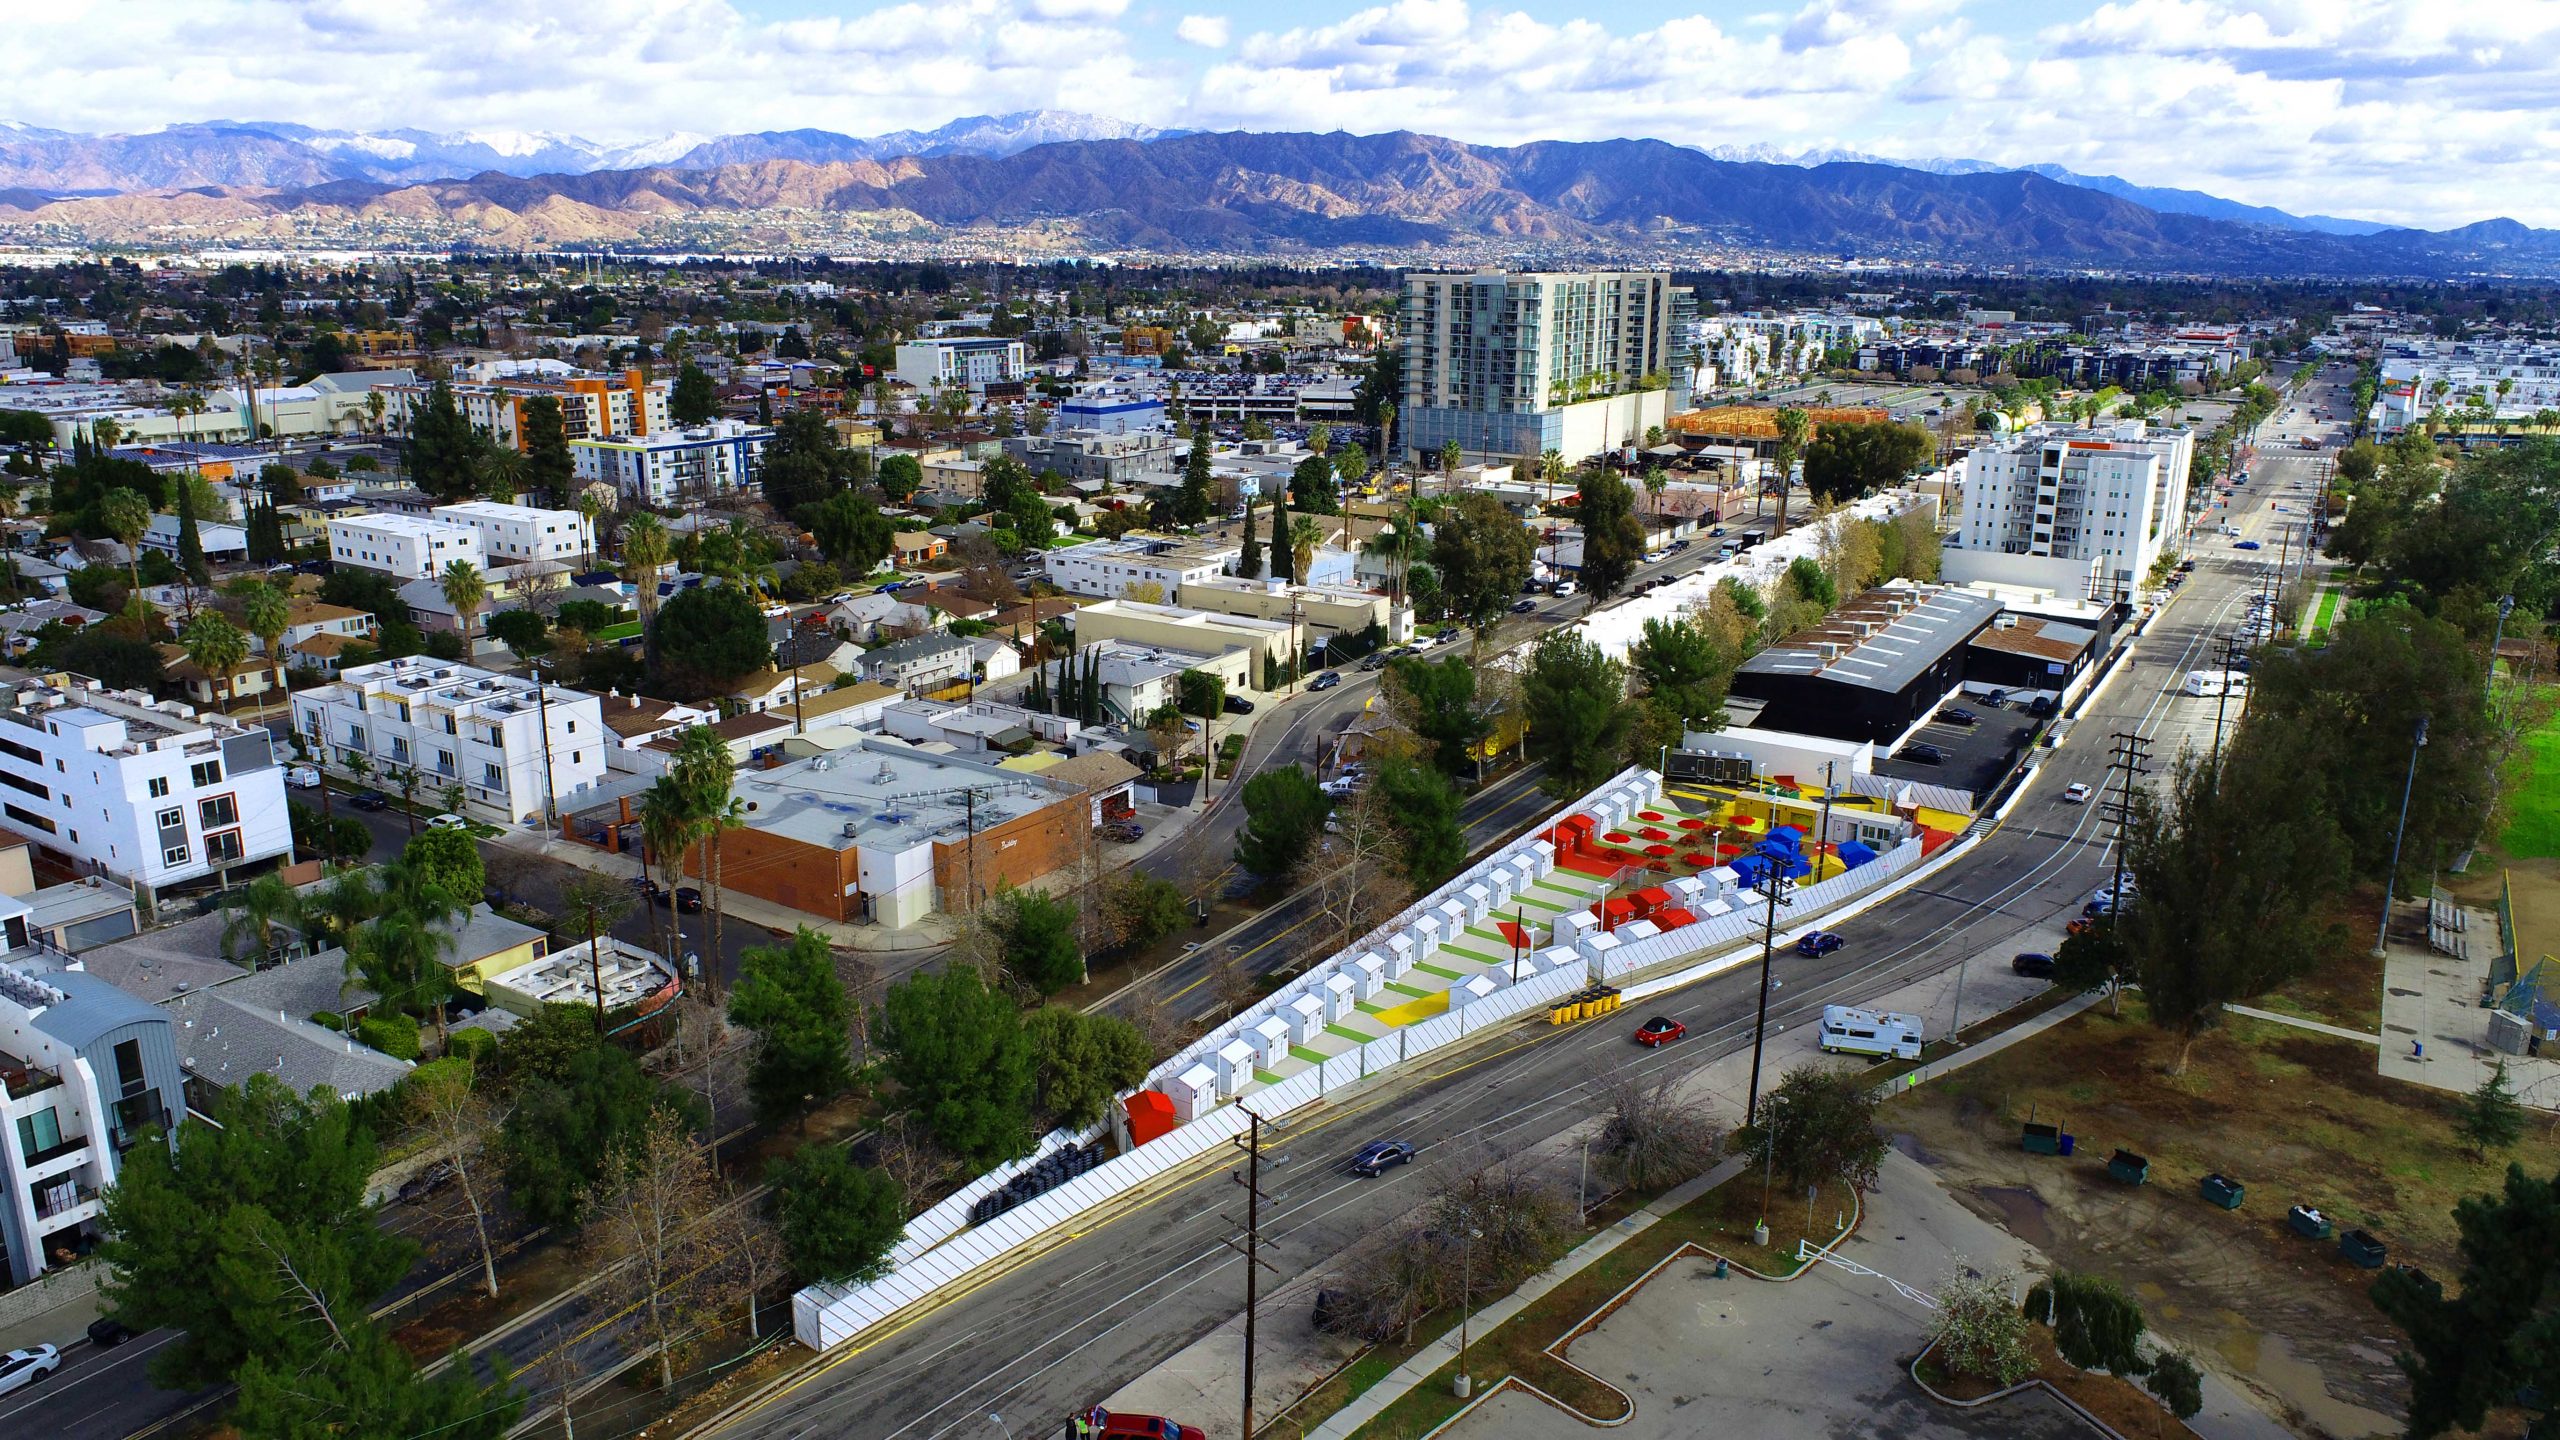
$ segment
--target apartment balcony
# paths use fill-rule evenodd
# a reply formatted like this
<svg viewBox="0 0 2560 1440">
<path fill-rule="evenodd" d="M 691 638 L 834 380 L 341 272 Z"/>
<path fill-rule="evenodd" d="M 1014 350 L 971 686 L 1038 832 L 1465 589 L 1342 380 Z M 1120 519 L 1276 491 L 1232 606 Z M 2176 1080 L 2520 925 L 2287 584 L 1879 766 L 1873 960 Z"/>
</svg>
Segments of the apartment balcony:
<svg viewBox="0 0 2560 1440">
<path fill-rule="evenodd" d="M 61 1228 L 90 1218 L 96 1214 L 101 1197 L 100 1189 L 90 1186 L 52 1187 L 35 1197 L 35 1208 L 41 1229 L 49 1230 Z"/>
<path fill-rule="evenodd" d="M 0 1056 L 0 1086 L 10 1100 L 21 1100 L 60 1086 L 64 1083 L 58 1072 Z"/>
</svg>

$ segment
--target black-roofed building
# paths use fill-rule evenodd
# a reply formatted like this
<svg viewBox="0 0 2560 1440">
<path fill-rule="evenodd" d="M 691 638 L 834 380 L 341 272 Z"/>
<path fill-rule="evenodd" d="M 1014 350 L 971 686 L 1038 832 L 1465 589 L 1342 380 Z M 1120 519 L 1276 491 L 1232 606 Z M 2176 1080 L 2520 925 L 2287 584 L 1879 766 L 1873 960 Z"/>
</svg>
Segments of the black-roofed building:
<svg viewBox="0 0 2560 1440">
<path fill-rule="evenodd" d="M 1890 741 L 1917 722 L 1966 676 L 1967 645 L 2002 612 L 1998 598 L 1962 589 L 1901 581 L 1874 588 L 1843 603 L 1819 624 L 1786 637 L 1742 663 L 1733 679 L 1732 693 L 1764 704 L 1756 724 L 1761 728 L 1847 740 Z"/>
</svg>

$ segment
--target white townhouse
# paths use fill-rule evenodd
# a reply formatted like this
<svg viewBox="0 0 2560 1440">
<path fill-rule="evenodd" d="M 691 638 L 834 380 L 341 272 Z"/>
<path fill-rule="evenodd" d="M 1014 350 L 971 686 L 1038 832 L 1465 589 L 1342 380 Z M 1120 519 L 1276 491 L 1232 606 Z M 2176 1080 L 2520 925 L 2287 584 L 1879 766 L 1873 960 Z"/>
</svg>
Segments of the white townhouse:
<svg viewBox="0 0 2560 1440">
<path fill-rule="evenodd" d="M 336 564 L 371 570 L 408 580 L 440 576 L 453 560 L 464 560 L 484 569 L 486 563 L 480 531 L 470 526 L 418 516 L 371 513 L 328 521 L 330 559 Z"/>
<path fill-rule="evenodd" d="M 281 769 L 267 730 L 240 726 L 177 701 L 155 701 L 141 692 L 108 690 L 100 681 L 59 676 L 62 685 L 32 681 L 0 694 L 0 823 L 138 889 L 164 887 L 289 853 L 292 837 Z"/>
<path fill-rule="evenodd" d="M 549 796 L 563 813 L 603 779 L 616 736 L 604 726 L 596 695 L 418 655 L 343 669 L 337 682 L 293 695 L 293 727 L 332 766 L 345 772 L 361 756 L 372 772 L 417 770 L 420 794 L 431 797 L 458 785 L 471 812 L 510 824 L 542 816 Z"/>
<path fill-rule="evenodd" d="M 574 510 L 549 509 L 489 501 L 473 501 L 435 508 L 430 518 L 477 531 L 488 566 L 531 560 L 551 561 L 576 566 L 593 552 L 591 528 L 584 514 Z"/>
</svg>

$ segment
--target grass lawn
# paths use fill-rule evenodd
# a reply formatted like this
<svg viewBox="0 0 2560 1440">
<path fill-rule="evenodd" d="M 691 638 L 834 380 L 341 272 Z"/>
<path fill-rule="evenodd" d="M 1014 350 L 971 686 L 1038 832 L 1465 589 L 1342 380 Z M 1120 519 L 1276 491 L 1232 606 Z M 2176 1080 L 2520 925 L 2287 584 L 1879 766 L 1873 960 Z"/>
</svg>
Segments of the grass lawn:
<svg viewBox="0 0 2560 1440">
<path fill-rule="evenodd" d="M 2309 624 L 2306 628 L 2306 638 L 2315 641 L 2319 640 L 2333 622 L 2343 602 L 2343 592 L 2334 585 L 2324 589 L 2319 597 Z"/>
<path fill-rule="evenodd" d="M 2560 713 L 2525 735 L 2505 778 L 2508 825 L 2498 838 L 2498 845 L 2511 859 L 2560 858 Z"/>
<path fill-rule="evenodd" d="M 618 642 L 624 639 L 636 637 L 644 633 L 640 621 L 634 620 L 607 627 L 596 632 L 590 639 L 601 642 Z"/>
</svg>

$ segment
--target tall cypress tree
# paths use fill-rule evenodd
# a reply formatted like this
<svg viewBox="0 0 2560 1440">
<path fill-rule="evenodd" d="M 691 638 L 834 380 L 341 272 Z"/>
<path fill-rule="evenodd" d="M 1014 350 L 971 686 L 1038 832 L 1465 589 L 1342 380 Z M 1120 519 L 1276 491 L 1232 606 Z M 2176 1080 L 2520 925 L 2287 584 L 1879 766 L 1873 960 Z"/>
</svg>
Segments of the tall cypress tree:
<svg viewBox="0 0 2560 1440">
<path fill-rule="evenodd" d="M 1294 549 L 1290 537 L 1290 523 L 1287 501 L 1284 494 L 1274 500 L 1270 546 L 1271 554 L 1271 572 L 1274 577 L 1292 583 L 1296 582 Z"/>
<path fill-rule="evenodd" d="M 210 573 L 203 548 L 194 509 L 194 485 L 197 477 L 190 475 L 178 483 L 179 556 L 181 568 L 190 581 L 198 585 L 210 584 Z"/>
<path fill-rule="evenodd" d="M 1187 458 L 1184 477 L 1173 502 L 1174 517 L 1180 524 L 1195 525 L 1207 520 L 1210 504 L 1211 458 L 1209 434 L 1205 428 L 1195 432 L 1192 447 Z"/>
<path fill-rule="evenodd" d="M 1240 562 L 1240 574 L 1247 579 L 1259 579 L 1264 569 L 1263 549 L 1260 538 L 1254 528 L 1254 502 L 1248 499 L 1242 535 L 1242 550 Z"/>
</svg>

